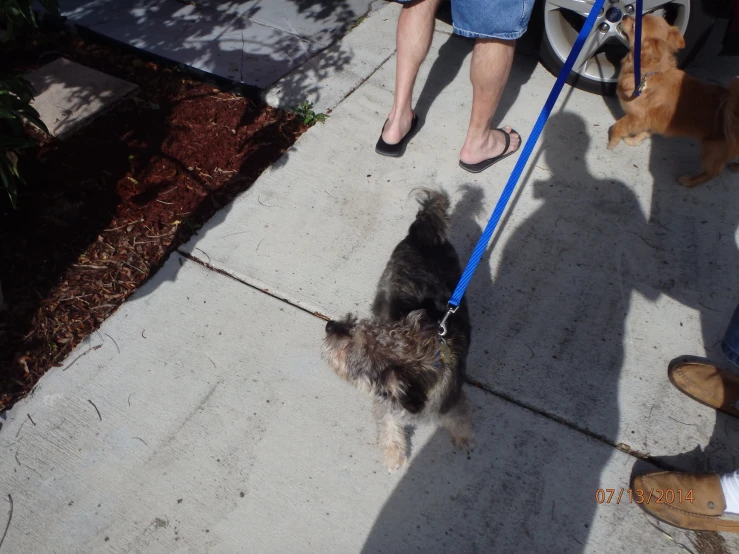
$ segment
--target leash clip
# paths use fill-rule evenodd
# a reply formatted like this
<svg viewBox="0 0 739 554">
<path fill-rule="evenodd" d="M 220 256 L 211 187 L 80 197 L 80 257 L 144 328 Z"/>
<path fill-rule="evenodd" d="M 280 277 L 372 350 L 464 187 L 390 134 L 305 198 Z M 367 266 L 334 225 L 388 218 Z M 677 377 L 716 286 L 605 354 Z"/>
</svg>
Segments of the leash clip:
<svg viewBox="0 0 739 554">
<path fill-rule="evenodd" d="M 646 89 L 647 85 L 647 75 L 643 75 L 638 86 L 634 91 L 633 95 L 636 97 L 640 96 L 641 93 Z"/>
<path fill-rule="evenodd" d="M 458 306 L 452 306 L 450 304 L 447 312 L 442 319 L 439 324 L 440 329 L 439 332 L 439 336 L 443 339 L 447 333 L 446 320 L 453 314 L 457 312 Z"/>
<path fill-rule="evenodd" d="M 440 364 L 444 362 L 444 358 L 449 357 L 444 354 L 449 350 L 445 339 L 442 335 L 439 338 L 439 348 L 437 351 L 435 358 L 434 366 L 438 368 Z"/>
<path fill-rule="evenodd" d="M 659 73 L 659 71 L 649 72 L 644 74 L 641 78 L 640 82 L 638 86 L 634 91 L 633 96 L 638 97 L 643 91 L 647 89 L 647 78 L 653 76 Z"/>
</svg>

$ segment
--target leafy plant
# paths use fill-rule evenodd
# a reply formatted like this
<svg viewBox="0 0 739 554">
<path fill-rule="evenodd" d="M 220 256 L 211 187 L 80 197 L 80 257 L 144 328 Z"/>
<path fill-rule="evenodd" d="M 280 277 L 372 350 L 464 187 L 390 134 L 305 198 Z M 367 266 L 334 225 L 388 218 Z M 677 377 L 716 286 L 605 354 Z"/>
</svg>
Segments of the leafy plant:
<svg viewBox="0 0 739 554">
<path fill-rule="evenodd" d="M 25 149 L 34 145 L 35 141 L 24 132 L 23 121 L 29 121 L 48 134 L 48 130 L 39 117 L 38 112 L 29 104 L 34 96 L 34 90 L 30 83 L 18 75 L 0 77 L 0 178 L 13 206 L 17 208 L 17 185 L 25 182 L 18 171 L 18 154 Z"/>
<path fill-rule="evenodd" d="M 0 0 L 0 25 L 4 30 L 2 37 L 2 41 L 7 41 L 16 36 L 19 32 L 31 27 L 38 28 L 38 21 L 35 13 L 32 7 L 35 0 Z M 56 16 L 60 15 L 58 0 L 40 0 L 40 4 L 46 10 Z"/>
<path fill-rule="evenodd" d="M 310 126 L 314 125 L 317 123 L 324 123 L 329 116 L 324 113 L 316 113 L 313 109 L 313 103 L 306 100 L 304 101 L 298 106 L 294 108 L 294 112 L 302 119 L 303 124 Z"/>
<path fill-rule="evenodd" d="M 30 122 L 48 134 L 48 130 L 40 119 L 38 113 L 31 105 L 35 92 L 30 83 L 18 75 L 0 75 L 0 180 L 8 195 L 13 207 L 17 207 L 18 184 L 25 183 L 18 169 L 18 155 L 25 149 L 34 145 L 35 141 L 24 132 L 24 122 Z M 0 42 L 6 42 L 32 27 L 38 28 L 37 16 L 32 8 L 35 0 L 0 0 Z M 58 0 L 40 0 L 40 4 L 52 14 L 59 15 Z"/>
</svg>

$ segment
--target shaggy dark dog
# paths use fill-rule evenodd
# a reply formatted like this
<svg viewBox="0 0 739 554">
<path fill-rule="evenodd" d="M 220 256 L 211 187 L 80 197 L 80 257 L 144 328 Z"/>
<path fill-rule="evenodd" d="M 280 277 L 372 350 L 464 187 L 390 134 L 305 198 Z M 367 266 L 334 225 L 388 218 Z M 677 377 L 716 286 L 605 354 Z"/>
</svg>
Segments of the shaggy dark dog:
<svg viewBox="0 0 739 554">
<path fill-rule="evenodd" d="M 419 193 L 420 209 L 405 239 L 397 245 L 381 277 L 372 308 L 372 317 L 358 321 L 350 314 L 340 321 L 328 321 L 323 349 L 324 356 L 337 374 L 373 397 L 380 443 L 389 471 L 401 467 L 408 456 L 404 425 L 424 420 L 435 420 L 450 431 L 455 446 L 468 449 L 472 435 L 469 410 L 462 388 L 470 339 L 470 329 L 468 311 L 464 301 L 447 323 L 447 333 L 443 340 L 439 335 L 439 323 L 447 309 L 447 303 L 461 275 L 459 259 L 448 239 L 448 196 L 442 192 L 424 190 Z"/>
</svg>

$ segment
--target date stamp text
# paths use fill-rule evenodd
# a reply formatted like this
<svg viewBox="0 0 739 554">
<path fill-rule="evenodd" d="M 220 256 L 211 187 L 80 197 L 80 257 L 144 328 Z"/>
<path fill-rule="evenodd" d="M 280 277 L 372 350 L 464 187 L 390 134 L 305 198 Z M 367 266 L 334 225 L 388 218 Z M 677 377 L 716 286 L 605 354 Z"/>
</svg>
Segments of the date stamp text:
<svg viewBox="0 0 739 554">
<path fill-rule="evenodd" d="M 686 502 L 692 503 L 694 499 L 693 490 L 675 489 L 621 489 L 597 489 L 595 495 L 596 502 L 599 504 L 609 504 L 633 503 L 640 504 L 645 503 L 670 504 Z"/>
</svg>

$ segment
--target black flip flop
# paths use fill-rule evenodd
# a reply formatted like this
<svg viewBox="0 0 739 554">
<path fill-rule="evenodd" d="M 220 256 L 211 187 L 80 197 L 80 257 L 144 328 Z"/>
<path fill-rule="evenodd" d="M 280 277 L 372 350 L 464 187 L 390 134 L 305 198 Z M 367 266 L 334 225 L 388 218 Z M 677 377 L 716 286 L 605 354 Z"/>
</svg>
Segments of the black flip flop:
<svg viewBox="0 0 739 554">
<path fill-rule="evenodd" d="M 511 133 L 519 134 L 521 141 L 518 148 L 512 151 L 508 152 L 508 149 L 510 145 L 510 134 L 503 129 L 498 128 L 497 130 L 503 133 L 505 137 L 505 147 L 502 154 L 482 161 L 477 163 L 471 164 L 460 161 L 459 162 L 460 167 L 471 173 L 478 173 L 483 171 L 498 162 L 519 151 L 523 138 L 523 137 L 512 128 Z"/>
<path fill-rule="evenodd" d="M 407 134 L 396 144 L 389 144 L 384 141 L 381 135 L 376 145 L 376 152 L 382 155 L 392 157 L 398 157 L 402 156 L 409 141 L 418 125 L 418 115 L 414 114 L 411 126 Z M 383 133 L 386 124 L 388 120 L 387 119 L 383 127 Z"/>
</svg>

